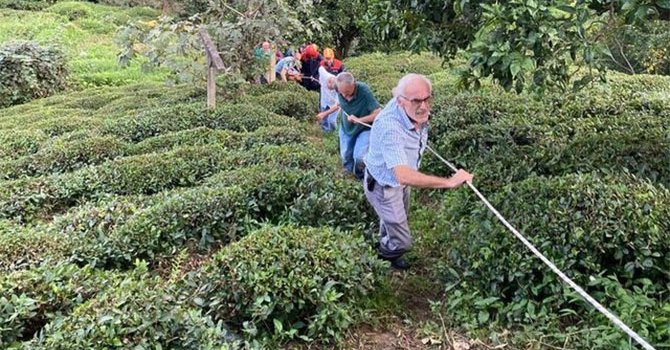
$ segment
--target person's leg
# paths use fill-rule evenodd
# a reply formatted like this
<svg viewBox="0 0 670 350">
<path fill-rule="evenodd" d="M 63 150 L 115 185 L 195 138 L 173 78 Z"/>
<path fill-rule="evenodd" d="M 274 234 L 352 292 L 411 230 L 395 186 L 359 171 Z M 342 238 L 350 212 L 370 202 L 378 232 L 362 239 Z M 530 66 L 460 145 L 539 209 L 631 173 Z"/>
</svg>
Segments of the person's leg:
<svg viewBox="0 0 670 350">
<path fill-rule="evenodd" d="M 368 187 L 367 180 L 368 174 L 366 173 L 363 183 L 365 195 L 368 201 L 373 207 L 380 219 L 380 240 L 378 250 L 380 256 L 387 259 L 394 259 L 400 257 L 411 248 L 413 242 L 409 228 L 407 214 L 405 210 L 404 196 L 405 190 L 401 187 L 394 188 L 390 187 L 384 187 L 378 184 L 375 185 L 371 192 Z"/>
<path fill-rule="evenodd" d="M 354 169 L 354 173 L 358 179 L 363 179 L 364 169 L 365 171 L 365 165 L 363 160 L 367 153 L 369 144 L 369 140 L 370 130 L 366 130 L 358 134 L 356 138 L 355 145 L 353 152 Z"/>
<path fill-rule="evenodd" d="M 337 126 L 337 118 L 338 112 L 333 112 L 324 119 L 327 119 L 327 124 L 329 127 L 329 131 L 333 131 L 336 130 Z"/>
<path fill-rule="evenodd" d="M 389 258 L 398 258 L 411 248 L 413 241 L 409 227 L 407 214 L 404 203 L 404 191 L 402 187 L 393 188 L 387 187 L 383 189 L 383 196 L 380 202 L 380 217 L 384 224 L 386 235 L 380 239 L 379 253 L 382 257 Z"/>
<path fill-rule="evenodd" d="M 323 132 L 327 132 L 330 131 L 328 123 L 327 116 L 319 121 L 319 123 L 321 127 Z M 322 112 L 328 109 L 329 107 L 327 106 L 325 107 L 320 107 L 319 112 Z"/>
<path fill-rule="evenodd" d="M 353 155 L 354 143 L 355 139 L 346 134 L 342 128 L 340 128 L 339 133 L 340 154 L 343 166 L 346 171 L 353 172 L 354 161 L 353 160 Z"/>
</svg>

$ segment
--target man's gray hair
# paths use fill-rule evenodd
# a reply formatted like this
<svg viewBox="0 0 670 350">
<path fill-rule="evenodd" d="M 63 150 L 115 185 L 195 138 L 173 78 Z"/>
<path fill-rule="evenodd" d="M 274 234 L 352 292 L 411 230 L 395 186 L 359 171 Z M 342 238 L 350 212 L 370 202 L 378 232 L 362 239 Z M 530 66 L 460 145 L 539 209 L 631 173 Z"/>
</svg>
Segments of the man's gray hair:
<svg viewBox="0 0 670 350">
<path fill-rule="evenodd" d="M 339 89 L 342 85 L 348 85 L 355 84 L 355 80 L 352 74 L 348 72 L 342 72 L 337 75 L 336 80 L 336 85 Z"/>
<path fill-rule="evenodd" d="M 429 88 L 432 93 L 432 84 L 430 80 L 423 75 L 414 73 L 409 73 L 402 77 L 395 88 L 393 88 L 392 93 L 393 97 L 397 97 L 405 94 L 407 87 L 417 81 L 422 81 L 426 83 L 429 87 Z"/>
</svg>

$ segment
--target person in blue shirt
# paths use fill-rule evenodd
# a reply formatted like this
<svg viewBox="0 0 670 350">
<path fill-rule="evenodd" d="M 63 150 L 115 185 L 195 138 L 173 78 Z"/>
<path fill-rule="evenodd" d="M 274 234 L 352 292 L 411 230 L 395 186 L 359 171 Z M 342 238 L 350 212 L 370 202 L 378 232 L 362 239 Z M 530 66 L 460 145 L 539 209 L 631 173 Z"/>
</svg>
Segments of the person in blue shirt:
<svg viewBox="0 0 670 350">
<path fill-rule="evenodd" d="M 432 97 L 432 85 L 426 77 L 416 74 L 409 74 L 401 78 L 393 93 L 393 97 L 377 117 L 371 131 L 368 152 L 364 160 L 366 168 L 365 177 L 363 184 L 366 197 L 380 219 L 379 240 L 377 247 L 378 254 L 382 259 L 389 260 L 393 268 L 406 270 L 409 266 L 401 256 L 411 248 L 413 241 L 408 223 L 410 187 L 454 189 L 472 180 L 473 176 L 462 169 L 457 171 L 452 177 L 446 178 L 428 175 L 419 171 L 421 158 L 426 147 L 429 119 Z"/>
<path fill-rule="evenodd" d="M 339 117 L 340 121 L 339 130 L 340 153 L 345 170 L 354 174 L 358 179 L 362 180 L 365 165 L 362 158 L 367 154 L 370 131 L 369 127 L 359 124 L 361 122 L 371 125 L 381 110 L 381 107 L 368 86 L 364 83 L 356 81 L 351 73 L 345 72 L 338 74 L 335 81 L 340 112 Z"/>
<path fill-rule="evenodd" d="M 301 82 L 302 76 L 300 72 L 301 68 L 301 55 L 299 52 L 295 52 L 293 56 L 289 56 L 282 59 L 276 64 L 275 69 L 275 74 L 277 79 L 282 81 L 286 81 L 290 80 L 292 81 Z"/>
</svg>

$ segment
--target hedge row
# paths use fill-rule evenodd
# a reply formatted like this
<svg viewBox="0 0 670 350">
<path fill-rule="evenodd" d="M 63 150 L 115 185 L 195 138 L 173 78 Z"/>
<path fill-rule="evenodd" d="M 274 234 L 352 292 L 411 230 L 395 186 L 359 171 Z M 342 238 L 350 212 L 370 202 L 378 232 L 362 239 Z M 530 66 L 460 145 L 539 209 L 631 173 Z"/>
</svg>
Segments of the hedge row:
<svg viewBox="0 0 670 350">
<path fill-rule="evenodd" d="M 374 291 L 379 283 L 384 264 L 374 256 L 369 246 L 361 236 L 354 236 L 350 233 L 324 228 L 266 227 L 224 248 L 193 277 L 191 283 L 198 286 L 195 297 L 215 319 L 221 320 L 243 330 L 248 338 L 270 338 L 276 341 L 283 341 L 299 338 L 328 342 L 333 338 L 341 337 L 342 331 L 350 325 L 357 314 L 357 302 Z"/>
<path fill-rule="evenodd" d="M 87 301 L 98 293 L 107 289 L 118 283 L 118 274 L 105 272 L 88 267 L 81 268 L 71 264 L 58 264 L 56 265 L 4 274 L 0 278 L 0 325 L 0 346 L 5 348 L 13 343 L 30 339 L 38 333 L 44 325 L 61 315 L 70 313 L 75 307 Z"/>
<path fill-rule="evenodd" d="M 242 97 L 240 101 L 245 104 L 260 106 L 274 113 L 291 117 L 302 121 L 309 120 L 319 112 L 318 94 L 305 90 L 299 92 L 289 91 L 278 91 L 256 96 L 252 96 Z"/>
<path fill-rule="evenodd" d="M 158 136 L 150 138 L 131 146 L 130 154 L 140 154 L 163 151 L 178 147 L 189 146 L 197 146 L 221 144 L 229 148 L 239 148 L 244 149 L 264 145 L 278 145 L 304 143 L 307 139 L 305 133 L 301 128 L 272 126 L 273 127 L 261 127 L 251 132 L 244 133 L 226 130 L 216 130 L 205 127 L 201 127 Z"/>
<path fill-rule="evenodd" d="M 228 349 L 239 348 L 239 344 L 221 323 L 215 324 L 210 317 L 203 315 L 199 308 L 190 305 L 171 281 L 164 281 L 148 273 L 146 265 L 140 264 L 128 274 L 101 271 L 87 266 L 80 268 L 75 265 L 60 264 L 6 275 L 0 278 L 1 291 L 0 300 L 4 305 L 0 319 L 3 324 L 0 340 L 0 344 L 16 349 L 60 349 L 83 348 L 136 347 L 146 348 L 161 347 L 185 349 Z"/>
<path fill-rule="evenodd" d="M 107 136 L 95 136 L 72 141 L 57 139 L 44 146 L 34 154 L 11 161 L 0 162 L 0 179 L 14 179 L 25 176 L 32 176 L 66 172 L 92 164 L 96 164 L 125 155 L 128 147 L 125 143 L 115 138 Z"/>
<path fill-rule="evenodd" d="M 427 75 L 443 70 L 442 64 L 442 60 L 438 57 L 428 53 L 416 54 L 411 54 L 406 52 L 390 54 L 373 53 L 347 59 L 345 63 L 347 70 L 353 74 L 355 78 L 362 81 L 366 81 L 385 74 L 398 74 L 399 77 L 407 73 L 417 73 Z"/>
<path fill-rule="evenodd" d="M 5 159 L 27 155 L 37 152 L 41 143 L 50 138 L 42 130 L 21 130 L 19 131 L 13 131 L 10 133 L 0 132 L 0 159 Z"/>
<path fill-rule="evenodd" d="M 71 314 L 46 326 L 42 336 L 25 345 L 23 349 L 103 348 L 116 348 L 121 347 L 138 348 L 203 349 L 236 349 L 240 347 L 239 343 L 222 323 L 213 323 L 211 317 L 205 315 L 195 306 L 178 298 L 178 291 L 174 286 L 146 273 L 134 272 L 133 275 L 123 280 L 113 289 L 99 294 L 94 298 L 75 308 Z"/>
<path fill-rule="evenodd" d="M 86 116 L 92 118 L 113 118 L 129 115 L 141 110 L 163 107 L 202 100 L 202 91 L 187 86 L 169 87 L 155 83 L 136 84 L 120 87 L 104 87 L 54 96 L 34 101 L 27 104 L 6 109 L 0 119 L 0 129 L 7 128 L 35 128 L 31 123 L 69 116 Z"/>
<path fill-rule="evenodd" d="M 52 234 L 43 226 L 32 227 L 23 225 L 5 220 L 0 220 L 0 246 L 0 272 L 18 270 L 37 265 L 48 260 L 55 261 L 61 260 L 71 252 L 72 248 L 71 242 L 66 237 Z"/>
<path fill-rule="evenodd" d="M 637 115 L 624 115 L 605 119 L 591 119 L 549 126 L 502 122 L 485 125 L 474 125 L 461 131 L 452 131 L 444 137 L 433 142 L 437 152 L 463 167 L 477 174 L 477 183 L 488 188 L 499 188 L 507 183 L 521 180 L 531 175 L 561 175 L 576 172 L 605 171 L 620 172 L 625 169 L 664 184 L 670 184 L 670 141 L 667 132 L 669 126 L 667 120 L 653 116 Z M 446 174 L 449 169 L 434 157 L 430 156 L 425 159 L 424 168 L 433 173 Z"/>
<path fill-rule="evenodd" d="M 0 218 L 14 218 L 28 221 L 37 215 L 42 216 L 64 209 L 77 203 L 81 199 L 94 198 L 104 193 L 121 194 L 149 194 L 176 187 L 192 186 L 205 177 L 219 170 L 225 163 L 225 150 L 221 147 L 186 147 L 162 154 L 152 154 L 123 158 L 69 173 L 52 175 L 38 178 L 29 178 L 5 182 L 0 192 Z"/>
<path fill-rule="evenodd" d="M 358 303 L 379 286 L 385 264 L 376 258 L 362 237 L 352 237 L 350 233 L 337 230 L 284 226 L 263 228 L 218 252 L 212 259 L 181 282 L 172 279 L 164 280 L 150 275 L 145 264 L 141 263 L 127 273 L 101 271 L 88 265 L 81 268 L 70 264 L 59 264 L 3 275 L 0 279 L 0 321 L 3 325 L 0 335 L 0 344 L 11 348 L 38 349 L 125 347 L 164 347 L 190 349 L 238 349 L 243 344 L 234 333 L 241 333 L 256 346 L 271 340 L 274 344 L 299 337 L 327 342 L 342 336 L 342 331 L 359 316 Z M 230 325 L 233 333 L 224 324 Z"/>
<path fill-rule="evenodd" d="M 55 227 L 73 237 L 80 237 L 81 244 L 73 250 L 72 256 L 75 260 L 125 268 L 135 258 L 154 260 L 159 256 L 173 255 L 180 247 L 208 248 L 213 244 L 228 243 L 246 235 L 248 227 L 255 222 L 280 222 L 288 211 L 298 216 L 305 208 L 297 205 L 306 194 L 305 190 L 321 192 L 325 182 L 316 171 L 293 170 L 286 168 L 275 170 L 265 165 L 221 174 L 212 179 L 210 184 L 196 188 L 168 193 L 150 199 L 150 203 L 138 205 L 120 203 L 110 211 L 108 206 L 99 210 L 85 210 L 57 220 Z M 336 227 L 353 226 L 352 220 L 359 226 L 366 224 L 365 219 L 372 216 L 360 199 L 335 196 L 325 200 L 333 211 L 320 214 L 323 218 L 337 223 Z M 344 187 L 345 181 L 338 179 L 328 179 Z M 355 183 L 346 182 L 351 187 L 358 187 Z M 306 188 L 301 188 L 297 183 L 304 183 Z M 358 213 L 356 217 L 348 217 L 352 213 Z M 313 207 L 302 213 L 311 213 Z"/>
<path fill-rule="evenodd" d="M 258 106 L 242 104 L 230 105 L 224 105 L 211 112 L 203 104 L 192 104 L 178 105 L 150 111 L 138 115 L 119 118 L 106 121 L 102 128 L 102 133 L 112 135 L 133 142 L 138 142 L 151 137 L 171 132 L 202 127 L 206 127 L 214 129 L 224 129 L 241 132 L 246 131 L 251 131 L 264 126 L 298 126 L 297 122 L 290 118 L 272 113 L 263 108 Z"/>
<path fill-rule="evenodd" d="M 56 120 L 63 120 L 68 117 L 79 118 L 88 114 L 85 110 L 77 108 L 69 108 L 57 107 L 40 107 L 28 110 L 27 112 L 21 113 L 12 118 L 10 113 L 6 114 L 4 118 L 0 118 L 0 132 L 5 133 L 10 133 L 16 130 L 22 130 L 31 129 L 35 130 L 40 129 L 40 125 Z"/>
<path fill-rule="evenodd" d="M 670 286 L 670 231 L 670 192 L 633 176 L 600 176 L 596 174 L 573 175 L 554 178 L 533 177 L 507 186 L 489 198 L 499 211 L 560 269 L 582 286 L 591 286 L 589 292 L 599 293 L 598 286 L 590 283 L 594 277 L 616 276 L 627 291 L 647 290 L 657 300 L 669 302 L 667 291 Z M 471 322 L 476 311 L 481 312 L 480 321 L 483 326 L 494 320 L 507 324 L 545 322 L 557 317 L 573 325 L 588 308 L 583 304 L 571 303 L 571 293 L 563 293 L 563 284 L 536 259 L 531 258 L 526 248 L 468 193 L 464 191 L 446 198 L 439 225 L 445 232 L 439 239 L 448 248 L 441 253 L 440 266 L 445 281 L 461 280 L 460 285 L 465 288 L 459 296 L 461 302 L 469 299 L 474 305 L 461 305 L 463 312 L 452 315 L 462 321 Z"/>
<path fill-rule="evenodd" d="M 70 214 L 55 219 L 50 231 L 56 237 L 65 232 L 71 244 L 63 244 L 64 249 L 77 246 L 84 250 L 78 255 L 92 257 L 87 260 L 95 260 L 97 256 L 110 254 L 88 251 L 99 246 L 105 250 L 113 245 L 108 241 L 109 231 L 117 232 L 118 226 L 126 225 L 131 218 L 137 219 L 134 225 L 144 221 L 146 229 L 156 229 L 151 220 L 158 222 L 174 215 L 181 221 L 179 214 L 171 214 L 170 210 L 177 210 L 170 205 L 192 205 L 196 208 L 207 205 L 206 200 L 211 197 L 213 205 L 219 205 L 226 197 L 224 193 L 231 193 L 226 200 L 230 207 L 223 207 L 224 215 L 235 208 L 243 216 L 273 218 L 283 217 L 285 208 L 295 200 L 298 204 L 316 194 L 322 194 L 330 185 L 324 184 L 333 181 L 343 188 L 348 181 L 334 180 L 323 176 L 333 161 L 329 156 L 301 146 L 275 146 L 256 149 L 261 153 L 245 152 L 227 155 L 226 165 L 220 168 L 234 170 L 208 179 L 204 186 L 190 190 L 178 190 L 151 197 L 137 196 L 122 198 L 108 202 L 108 194 L 86 192 L 91 181 L 81 180 L 81 188 L 66 187 L 58 188 L 56 183 L 47 196 L 37 198 L 36 194 L 24 194 L 20 201 L 26 206 L 31 205 L 32 217 L 43 216 L 55 205 L 64 207 L 79 200 L 101 198 L 99 204 L 90 204 L 77 209 Z M 331 196 L 320 199 L 327 203 L 331 212 L 327 215 L 321 215 L 320 219 L 337 223 L 341 227 L 351 227 L 364 221 L 369 215 L 363 215 L 366 211 L 350 203 L 365 203 L 360 196 Z M 161 248 L 156 248 L 149 244 L 144 244 L 142 234 L 149 238 L 155 232 L 129 228 L 129 235 L 136 237 L 132 230 L 137 230 L 139 241 L 132 241 L 138 246 L 134 250 L 165 252 L 178 245 L 170 242 L 180 242 L 191 237 L 182 237 L 179 232 L 171 232 L 177 237 L 155 242 Z M 121 254 L 125 258 L 133 258 L 132 250 L 110 248 L 114 254 Z M 232 185 L 243 186 L 243 191 L 239 193 L 229 189 L 213 190 Z M 90 244 L 79 242 L 78 237 L 88 237 L 101 240 Z M 120 186 L 118 190 L 126 190 L 127 185 L 119 184 L 118 177 L 106 187 Z M 147 169 L 137 172 L 139 181 L 146 181 Z M 40 234 L 35 240 L 51 241 L 49 234 Z M 3 261 L 4 266 L 15 264 L 15 256 L 10 254 L 10 261 Z M 193 204 L 181 201 L 185 196 L 193 196 Z M 165 173 L 164 164 L 156 167 L 157 174 Z M 262 164 L 263 168 L 244 169 L 255 164 Z M 304 207 L 305 215 L 314 215 L 309 207 Z M 358 186 L 351 184 L 348 193 L 354 193 Z M 17 197 L 8 199 L 16 208 Z M 138 219 L 139 212 L 143 212 L 147 217 Z M 202 224 L 202 230 L 208 225 L 217 225 L 215 220 L 212 224 Z M 175 169 L 174 159 L 167 159 Z M 207 215 L 209 209 L 202 209 L 203 215 Z M 156 253 L 143 253 L 145 257 Z M 218 240 L 228 237 L 222 234 Z M 305 178 L 301 180 L 302 173 L 306 173 Z M 298 169 L 313 169 L 307 172 Z M 44 252 L 38 251 L 38 258 Z M 231 225 L 221 221 L 219 224 Z M 150 214 L 154 210 L 157 214 Z"/>
<path fill-rule="evenodd" d="M 215 130 L 202 127 L 158 136 L 147 139 L 137 144 L 129 144 L 111 136 L 97 136 L 95 132 L 89 133 L 84 131 L 67 134 L 43 143 L 38 151 L 30 155 L 13 160 L 0 161 L 0 180 L 63 173 L 91 165 L 99 164 L 105 161 L 128 155 L 137 155 L 155 152 L 165 152 L 179 147 L 192 146 L 223 146 L 228 149 L 241 148 L 249 148 L 264 145 L 277 145 L 306 142 L 305 130 L 289 127 L 263 127 L 248 133 L 243 133 L 225 130 Z"/>
</svg>

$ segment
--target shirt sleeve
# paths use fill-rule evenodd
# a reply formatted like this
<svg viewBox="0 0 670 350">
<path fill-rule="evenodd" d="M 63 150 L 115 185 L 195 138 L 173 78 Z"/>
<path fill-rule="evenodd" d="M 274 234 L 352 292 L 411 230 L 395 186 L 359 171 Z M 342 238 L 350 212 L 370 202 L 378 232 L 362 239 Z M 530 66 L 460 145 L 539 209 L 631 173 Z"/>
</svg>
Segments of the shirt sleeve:
<svg viewBox="0 0 670 350">
<path fill-rule="evenodd" d="M 388 169 L 392 169 L 397 166 L 402 165 L 408 165 L 408 161 L 402 145 L 403 145 L 403 140 L 401 132 L 398 129 L 399 125 L 385 124 L 382 134 L 383 152 L 382 152 L 385 164 Z"/>
</svg>

